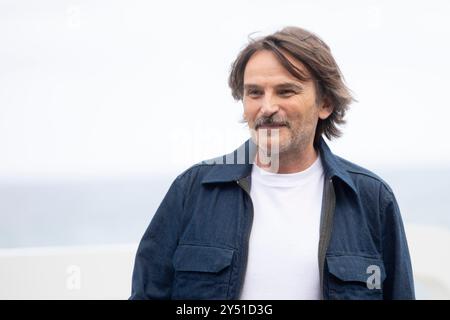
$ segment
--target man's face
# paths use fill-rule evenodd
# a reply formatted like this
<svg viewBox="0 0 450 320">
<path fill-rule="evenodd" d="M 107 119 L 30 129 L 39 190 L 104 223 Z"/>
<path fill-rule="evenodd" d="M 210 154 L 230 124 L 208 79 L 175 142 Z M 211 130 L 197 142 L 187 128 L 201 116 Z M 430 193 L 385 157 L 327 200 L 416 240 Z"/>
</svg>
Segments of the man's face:
<svg viewBox="0 0 450 320">
<path fill-rule="evenodd" d="M 244 118 L 247 122 L 253 139 L 262 150 L 271 150 L 274 144 L 278 144 L 279 153 L 295 153 L 304 151 L 307 147 L 313 143 L 316 126 L 319 118 L 324 119 L 330 115 L 332 110 L 322 103 L 317 104 L 315 84 L 313 80 L 301 81 L 290 74 L 282 65 L 271 51 L 264 50 L 254 53 L 246 65 L 244 75 L 244 94 L 243 98 L 244 112 Z M 309 73 L 304 65 L 289 55 L 286 55 L 290 62 L 309 76 Z M 267 146 L 261 138 L 262 133 L 267 133 Z"/>
</svg>

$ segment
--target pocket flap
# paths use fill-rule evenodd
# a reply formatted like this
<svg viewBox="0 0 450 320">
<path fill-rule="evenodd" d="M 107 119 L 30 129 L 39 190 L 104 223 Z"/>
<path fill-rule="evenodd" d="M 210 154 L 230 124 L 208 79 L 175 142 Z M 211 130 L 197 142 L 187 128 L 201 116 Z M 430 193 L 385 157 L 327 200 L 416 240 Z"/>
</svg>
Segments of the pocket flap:
<svg viewBox="0 0 450 320">
<path fill-rule="evenodd" d="M 208 272 L 218 272 L 229 266 L 231 263 L 234 250 L 215 247 L 188 245 L 180 245 L 176 250 L 174 256 L 174 267 L 176 271 L 185 271 Z"/>
<path fill-rule="evenodd" d="M 380 259 L 372 258 L 368 258 L 360 256 L 330 256 L 326 258 L 329 272 L 338 278 L 343 281 L 353 281 L 366 282 L 370 276 L 379 270 L 380 274 L 380 281 L 383 282 L 386 277 L 383 261 Z"/>
</svg>

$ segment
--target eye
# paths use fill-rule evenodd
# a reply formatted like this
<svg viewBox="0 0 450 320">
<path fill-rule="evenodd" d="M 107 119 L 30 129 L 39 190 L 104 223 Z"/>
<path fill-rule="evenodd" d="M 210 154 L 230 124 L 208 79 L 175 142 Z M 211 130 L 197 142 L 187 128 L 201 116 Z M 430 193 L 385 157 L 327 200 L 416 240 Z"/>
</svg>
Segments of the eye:
<svg viewBox="0 0 450 320">
<path fill-rule="evenodd" d="M 296 94 L 297 93 L 293 90 L 285 89 L 287 90 L 281 90 L 277 93 L 280 95 L 286 97 L 288 97 Z"/>
<path fill-rule="evenodd" d="M 251 97 L 257 97 L 261 95 L 262 95 L 262 91 L 254 89 L 251 89 L 247 91 L 247 95 Z"/>
</svg>

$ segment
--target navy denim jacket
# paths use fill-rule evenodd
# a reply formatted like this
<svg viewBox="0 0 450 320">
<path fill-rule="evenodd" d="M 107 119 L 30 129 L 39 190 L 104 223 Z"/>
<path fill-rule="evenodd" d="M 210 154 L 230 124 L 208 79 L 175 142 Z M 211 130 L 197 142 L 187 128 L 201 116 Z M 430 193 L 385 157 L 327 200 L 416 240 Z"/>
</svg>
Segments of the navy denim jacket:
<svg viewBox="0 0 450 320">
<path fill-rule="evenodd" d="M 133 274 L 131 299 L 239 299 L 246 269 L 249 238 L 253 219 L 253 206 L 250 196 L 252 160 L 256 151 L 255 143 L 248 139 L 244 144 L 230 154 L 196 164 L 182 173 L 175 179 L 153 218 L 138 247 Z M 315 146 L 320 153 L 325 173 L 325 179 L 318 250 L 318 262 L 323 299 L 414 299 L 413 276 L 407 242 L 398 205 L 391 189 L 381 178 L 367 170 L 332 154 L 322 137 Z"/>
</svg>

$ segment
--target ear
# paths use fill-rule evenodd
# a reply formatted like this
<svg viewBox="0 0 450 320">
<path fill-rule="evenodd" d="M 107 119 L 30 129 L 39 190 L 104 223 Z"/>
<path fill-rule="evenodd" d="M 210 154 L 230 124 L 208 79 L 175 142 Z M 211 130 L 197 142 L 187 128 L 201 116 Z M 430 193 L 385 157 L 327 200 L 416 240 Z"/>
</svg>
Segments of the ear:
<svg viewBox="0 0 450 320">
<path fill-rule="evenodd" d="M 322 102 L 319 107 L 319 118 L 322 120 L 324 120 L 328 118 L 332 113 L 334 108 L 333 107 L 328 98 L 325 98 Z"/>
</svg>

